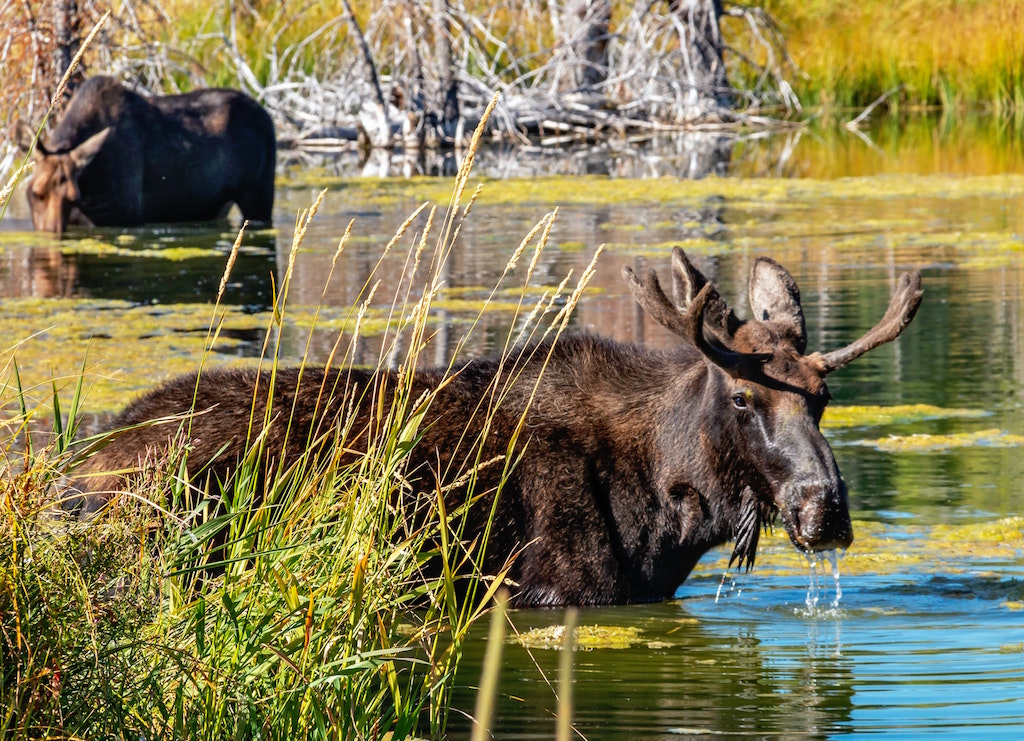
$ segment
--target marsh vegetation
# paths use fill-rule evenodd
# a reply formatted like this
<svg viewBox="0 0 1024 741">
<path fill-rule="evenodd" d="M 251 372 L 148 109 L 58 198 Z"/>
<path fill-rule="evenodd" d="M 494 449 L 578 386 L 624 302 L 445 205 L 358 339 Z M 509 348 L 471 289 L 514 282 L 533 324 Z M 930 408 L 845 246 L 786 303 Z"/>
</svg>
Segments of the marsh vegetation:
<svg viewBox="0 0 1024 741">
<path fill-rule="evenodd" d="M 367 178 L 358 154 L 300 155 L 282 162 L 274 229 L 238 236 L 230 225 L 79 232 L 62 241 L 30 232 L 21 199 L 10 204 L 0 235 L 2 409 L 0 478 L 0 733 L 13 737 L 459 737 L 472 731 L 493 581 L 460 598 L 451 581 L 422 579 L 416 550 L 443 524 L 438 518 L 394 548 L 382 536 L 398 526 L 386 503 L 413 419 L 396 409 L 373 457 L 359 470 L 302 467 L 275 483 L 267 509 L 243 495 L 218 517 L 208 517 L 168 459 L 165 475 L 93 523 L 67 518 L 52 506 L 64 470 L 125 401 L 167 377 L 202 366 L 408 362 L 415 353 L 431 364 L 499 351 L 529 327 L 526 308 L 551 303 L 564 276 L 581 274 L 599 243 L 606 250 L 568 325 L 663 348 L 674 340 L 637 316 L 618 276 L 620 264 L 661 267 L 676 243 L 702 258 L 727 296 L 739 304 L 750 261 L 765 254 L 791 265 L 804 293 L 812 345 L 839 347 L 869 326 L 899 269 L 921 269 L 927 298 L 911 333 L 867 363 L 837 376 L 824 427 L 850 486 L 856 540 L 842 565 L 843 598 L 835 610 L 807 610 L 807 566 L 779 534 L 763 538 L 757 571 L 741 579 L 726 570 L 728 551 L 710 555 L 676 599 L 660 606 L 583 612 L 570 711 L 556 682 L 567 618 L 560 611 L 511 613 L 490 724 L 505 738 L 551 735 L 557 713 L 585 736 L 624 739 L 698 733 L 817 738 L 867 731 L 1014 731 L 1024 723 L 1022 458 L 1024 255 L 1019 4 L 867 2 L 847 6 L 783 1 L 764 3 L 779 23 L 798 71 L 786 77 L 814 124 L 772 139 L 738 138 L 725 171 L 741 177 L 686 181 L 690 151 L 608 138 L 599 151 L 537 147 L 514 161 L 499 149 L 477 153 L 478 192 L 468 215 L 462 199 L 451 243 L 437 225 L 453 191 L 449 178 Z M 288 102 L 316 96 L 357 67 L 335 4 L 196 3 L 140 1 L 103 30 L 109 40 L 86 59 L 91 69 L 111 67 L 151 91 L 224 83 Z M 505 46 L 539 69 L 552 45 L 542 16 L 482 14 L 453 2 L 456 11 L 495 23 L 487 59 L 508 60 Z M 51 92 L 39 83 L 39 48 L 13 43 L 3 48 L 6 107 L 37 117 Z M 382 60 L 380 80 L 396 89 L 406 8 L 354 3 L 354 14 Z M 440 290 L 408 280 L 410 260 L 451 244 Z M 536 265 L 504 271 L 525 236 L 557 206 Z M 345 125 L 356 112 L 327 96 L 337 119 L 296 106 L 292 128 Z M 204 544 L 220 532 L 228 542 L 223 576 L 204 577 Z M 523 73 L 495 67 L 491 87 L 466 86 L 480 100 Z M 857 135 L 841 124 L 890 91 Z M 11 27 L 40 2 L 0 7 Z M 937 121 L 877 115 L 940 108 Z M 505 180 L 506 175 L 555 170 L 567 176 Z M 295 221 L 328 188 L 315 217 Z M 725 16 L 721 30 L 730 47 L 735 19 Z M 388 157 L 384 173 L 403 173 L 403 163 Z M 96 3 L 79 3 L 86 26 Z"/>
</svg>

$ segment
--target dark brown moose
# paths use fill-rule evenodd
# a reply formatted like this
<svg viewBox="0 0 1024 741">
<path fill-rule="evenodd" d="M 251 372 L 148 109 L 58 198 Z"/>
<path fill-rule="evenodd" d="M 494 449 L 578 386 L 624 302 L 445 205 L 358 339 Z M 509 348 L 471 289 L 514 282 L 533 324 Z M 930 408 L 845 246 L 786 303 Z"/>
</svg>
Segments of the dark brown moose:
<svg viewBox="0 0 1024 741">
<path fill-rule="evenodd" d="M 510 357 L 471 360 L 453 373 L 425 369 L 414 374 L 411 399 L 439 387 L 421 423 L 421 438 L 411 451 L 406 479 L 414 490 L 429 497 L 447 487 L 448 512 L 464 502 L 468 492 L 454 483 L 479 440 L 479 462 L 503 458 L 520 418 L 523 422 L 509 475 L 494 502 L 503 465 L 481 465 L 465 532 L 468 541 L 481 535 L 493 506 L 494 518 L 482 568 L 496 574 L 512 552 L 519 552 L 508 575 L 515 584 L 513 602 L 520 606 L 646 602 L 669 598 L 708 549 L 735 539 L 732 558 L 749 567 L 754 563 L 759 533 L 778 513 L 794 546 L 806 552 L 848 547 L 853 538 L 846 488 L 818 423 L 830 398 L 824 377 L 875 347 L 898 337 L 914 316 L 921 299 L 920 274 L 902 274 L 882 321 L 849 347 L 805 356 L 806 334 L 798 289 L 791 275 L 776 262 L 762 257 L 753 264 L 748 292 L 754 318 L 741 322 L 679 248 L 673 255 L 675 302 L 665 295 L 653 270 L 641 279 L 626 267 L 623 274 L 643 310 L 681 338 L 678 347 L 668 353 L 582 334 L 520 347 Z M 167 446 L 178 425 L 140 425 L 146 421 L 196 410 L 190 426 L 190 479 L 210 474 L 225 482 L 244 451 L 253 399 L 265 399 L 270 377 L 253 371 L 223 370 L 178 378 L 131 404 L 114 423 L 114 428 L 129 428 L 76 471 L 89 511 L 128 485 L 124 476 L 101 473 L 135 468 Z M 376 422 L 373 400 L 389 401 L 398 379 L 388 370 L 308 369 L 277 374 L 273 406 L 282 413 L 267 432 L 265 462 L 293 461 L 320 440 L 339 449 L 330 432 L 351 420 L 347 460 L 366 448 L 366 430 Z M 499 375 L 504 396 L 485 427 L 483 412 Z M 263 420 L 266 406 L 256 403 L 256 420 Z"/>
<path fill-rule="evenodd" d="M 273 203 L 276 144 L 273 122 L 258 102 L 240 92 L 227 89 L 203 89 L 180 95 L 142 97 L 111 77 L 99 76 L 86 80 L 75 93 L 62 120 L 45 144 L 40 140 L 34 150 L 34 174 L 26 189 L 35 230 L 62 234 L 68 226 L 138 226 L 146 223 L 204 221 L 225 216 L 232 203 L 237 204 L 244 218 L 252 222 L 271 223 Z M 23 127 L 21 144 L 28 149 L 33 132 Z"/>
</svg>

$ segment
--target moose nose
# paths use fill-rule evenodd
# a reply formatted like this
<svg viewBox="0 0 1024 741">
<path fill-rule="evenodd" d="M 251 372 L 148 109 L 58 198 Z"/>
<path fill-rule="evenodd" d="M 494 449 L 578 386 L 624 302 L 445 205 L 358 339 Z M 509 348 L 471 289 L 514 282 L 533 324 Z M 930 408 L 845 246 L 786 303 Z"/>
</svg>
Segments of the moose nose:
<svg viewBox="0 0 1024 741">
<path fill-rule="evenodd" d="M 853 541 L 853 529 L 848 507 L 845 484 L 840 480 L 838 487 L 804 486 L 793 499 L 787 517 L 784 512 L 783 521 L 790 536 L 796 546 L 804 551 L 822 551 L 849 547 Z"/>
</svg>

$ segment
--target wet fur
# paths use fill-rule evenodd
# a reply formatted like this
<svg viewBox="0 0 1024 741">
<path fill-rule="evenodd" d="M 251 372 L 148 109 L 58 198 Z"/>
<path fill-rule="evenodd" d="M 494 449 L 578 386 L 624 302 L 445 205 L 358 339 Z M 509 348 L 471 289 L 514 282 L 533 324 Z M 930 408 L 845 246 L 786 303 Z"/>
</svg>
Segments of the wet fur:
<svg viewBox="0 0 1024 741">
<path fill-rule="evenodd" d="M 697 352 L 686 345 L 668 355 L 583 334 L 562 339 L 556 346 L 527 416 L 518 451 L 522 456 L 498 499 L 483 571 L 496 572 L 510 554 L 521 550 L 510 576 L 519 585 L 513 600 L 518 605 L 597 604 L 653 601 L 670 597 L 706 550 L 731 538 L 742 510 L 742 501 L 726 489 L 728 482 L 707 480 L 707 463 L 699 450 L 687 450 L 700 414 L 696 411 L 658 430 L 649 423 L 652 418 L 674 418 L 673 408 L 690 406 L 706 372 Z M 277 417 L 268 436 L 267 460 L 292 462 L 344 416 L 348 400 L 363 397 L 349 444 L 362 449 L 373 413 L 362 391 L 382 383 L 393 391 L 397 379 L 390 373 L 357 370 L 305 371 L 296 390 L 297 370 L 279 371 L 273 408 Z M 484 414 L 477 410 L 482 394 L 500 369 L 496 359 L 482 359 L 463 366 L 433 402 L 409 462 L 409 480 L 419 491 L 434 492 L 437 477 L 450 482 L 461 470 L 445 471 L 450 463 L 473 453 L 470 442 L 483 430 Z M 253 371 L 219 370 L 202 374 L 189 439 L 190 474 L 194 479 L 211 473 L 224 482 L 244 451 L 255 382 L 268 389 L 269 375 Z M 136 467 L 168 445 L 178 423 L 129 428 L 74 473 L 77 488 L 87 494 L 87 510 L 97 509 L 125 485 L 125 478 L 101 472 Z M 524 347 L 516 383 L 493 417 L 481 461 L 501 457 L 529 398 L 549 345 Z M 168 415 L 188 413 L 196 383 L 195 375 L 176 379 L 131 404 L 110 426 L 121 429 Z M 482 532 L 503 465 L 484 467 L 475 491 L 486 496 L 470 510 L 469 534 Z M 412 397 L 442 381 L 441 369 L 418 373 Z M 284 418 L 293 407 L 297 424 L 286 441 Z M 449 508 L 464 503 L 464 489 L 449 493 Z M 682 455 L 673 461 L 662 448 L 666 437 Z M 326 404 L 321 389 L 345 389 Z M 255 419 L 263 419 L 263 405 L 257 404 Z"/>
</svg>

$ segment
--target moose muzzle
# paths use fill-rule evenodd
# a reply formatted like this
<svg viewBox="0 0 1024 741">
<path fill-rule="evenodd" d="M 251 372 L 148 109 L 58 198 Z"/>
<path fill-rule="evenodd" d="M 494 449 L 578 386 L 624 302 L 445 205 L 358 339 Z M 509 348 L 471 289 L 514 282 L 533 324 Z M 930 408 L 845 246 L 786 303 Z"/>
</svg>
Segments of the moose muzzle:
<svg viewBox="0 0 1024 741">
<path fill-rule="evenodd" d="M 780 503 L 780 513 L 785 528 L 791 540 L 798 549 L 807 552 L 816 552 L 849 547 L 853 541 L 853 530 L 847 500 L 847 488 L 842 479 L 837 477 L 835 483 L 807 483 L 794 485 L 785 492 Z"/>
</svg>

